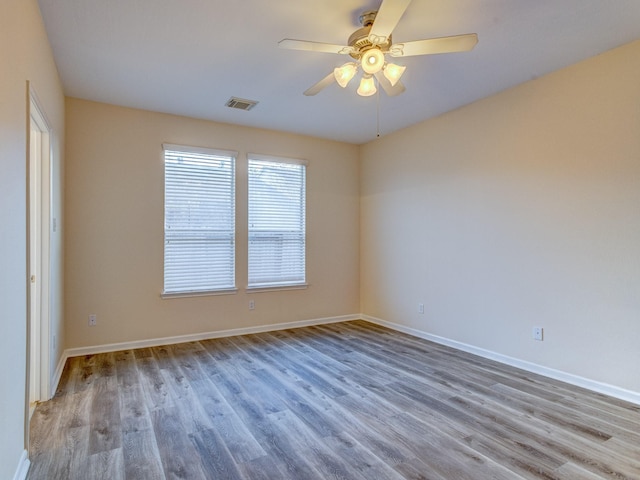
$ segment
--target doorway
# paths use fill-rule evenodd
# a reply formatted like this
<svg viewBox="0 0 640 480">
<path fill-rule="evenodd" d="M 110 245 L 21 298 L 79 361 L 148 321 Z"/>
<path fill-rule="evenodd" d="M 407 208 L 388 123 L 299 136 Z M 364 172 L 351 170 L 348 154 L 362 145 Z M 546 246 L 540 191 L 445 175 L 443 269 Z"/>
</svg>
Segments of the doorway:
<svg viewBox="0 0 640 480">
<path fill-rule="evenodd" d="M 50 214 L 51 174 L 51 128 L 33 90 L 29 86 L 29 159 L 28 256 L 28 340 L 29 348 L 28 391 L 29 417 L 32 414 L 38 402 L 49 399 L 50 366 L 49 291 Z"/>
</svg>

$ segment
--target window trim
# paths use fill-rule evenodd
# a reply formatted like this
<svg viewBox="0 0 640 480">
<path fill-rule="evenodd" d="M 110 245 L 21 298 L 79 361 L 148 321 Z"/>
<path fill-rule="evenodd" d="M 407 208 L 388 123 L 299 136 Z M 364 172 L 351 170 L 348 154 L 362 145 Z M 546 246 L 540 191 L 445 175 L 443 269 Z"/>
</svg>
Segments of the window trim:
<svg viewBox="0 0 640 480">
<path fill-rule="evenodd" d="M 298 290 L 303 290 L 308 288 L 309 284 L 305 282 L 305 283 L 286 284 L 270 286 L 254 286 L 256 287 L 249 286 L 245 287 L 245 291 L 249 293 L 261 293 L 277 291 Z"/>
<path fill-rule="evenodd" d="M 189 153 L 203 154 L 208 155 L 223 156 L 227 156 L 232 157 L 237 160 L 239 153 L 238 151 L 231 150 L 217 149 L 205 147 L 191 146 L 163 143 L 162 145 L 163 151 L 175 151 Z M 164 154 L 163 156 L 163 163 L 164 161 Z"/>
<path fill-rule="evenodd" d="M 247 167 L 250 160 L 254 160 L 267 161 L 277 163 L 294 164 L 308 166 L 308 162 L 307 160 L 288 157 L 282 157 L 270 155 L 251 153 L 247 153 Z M 306 182 L 306 176 L 305 179 Z"/>
<path fill-rule="evenodd" d="M 163 292 L 159 295 L 161 299 L 186 298 L 193 297 L 216 296 L 238 294 L 238 289 L 236 288 L 229 289 L 209 290 L 188 291 L 180 292 Z"/>
</svg>

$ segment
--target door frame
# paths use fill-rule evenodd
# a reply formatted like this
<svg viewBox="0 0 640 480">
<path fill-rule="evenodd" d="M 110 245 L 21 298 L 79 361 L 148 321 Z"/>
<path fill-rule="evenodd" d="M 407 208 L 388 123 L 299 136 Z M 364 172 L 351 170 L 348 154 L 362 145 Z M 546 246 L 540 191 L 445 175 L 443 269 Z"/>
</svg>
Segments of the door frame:
<svg viewBox="0 0 640 480">
<path fill-rule="evenodd" d="M 27 307 L 28 314 L 27 329 L 28 352 L 27 391 L 29 411 L 29 419 L 38 402 L 50 399 L 50 357 L 51 349 L 50 326 L 50 267 L 51 185 L 52 150 L 51 146 L 52 130 L 33 86 L 28 84 L 28 123 L 27 134 L 28 156 L 28 166 L 27 251 L 28 272 Z"/>
</svg>

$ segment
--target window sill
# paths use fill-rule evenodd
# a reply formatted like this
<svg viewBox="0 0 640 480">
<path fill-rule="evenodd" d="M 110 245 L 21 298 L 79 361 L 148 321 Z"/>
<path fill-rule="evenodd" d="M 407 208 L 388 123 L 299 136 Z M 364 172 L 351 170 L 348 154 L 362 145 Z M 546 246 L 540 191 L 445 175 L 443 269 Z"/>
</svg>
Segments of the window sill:
<svg viewBox="0 0 640 480">
<path fill-rule="evenodd" d="M 269 286 L 257 287 L 246 287 L 245 291 L 248 293 L 257 293 L 278 291 L 295 290 L 300 290 L 307 289 L 309 285 L 306 283 L 302 284 L 282 285 Z"/>
<path fill-rule="evenodd" d="M 239 291 L 236 287 L 231 289 L 226 289 L 206 291 L 182 292 L 168 293 L 164 292 L 159 296 L 163 299 L 198 297 L 209 296 L 228 295 L 235 294 Z"/>
</svg>

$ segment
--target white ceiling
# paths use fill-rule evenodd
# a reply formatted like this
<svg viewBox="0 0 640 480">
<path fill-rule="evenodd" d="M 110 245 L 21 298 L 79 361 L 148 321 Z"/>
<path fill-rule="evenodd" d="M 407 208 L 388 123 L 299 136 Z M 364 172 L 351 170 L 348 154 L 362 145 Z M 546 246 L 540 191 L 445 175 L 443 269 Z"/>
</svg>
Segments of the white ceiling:
<svg viewBox="0 0 640 480">
<path fill-rule="evenodd" d="M 338 55 L 279 49 L 277 44 L 283 37 L 341 44 L 359 27 L 358 16 L 364 11 L 377 9 L 381 0 L 38 0 L 65 91 L 67 96 L 222 122 L 280 130 L 360 144 L 376 138 L 376 96 L 364 98 L 356 95 L 357 80 L 343 90 L 335 83 L 314 97 L 303 96 L 302 92 L 350 58 Z M 408 66 L 403 78 L 406 92 L 394 98 L 379 95 L 380 131 L 383 135 L 440 114 L 634 40 L 640 38 L 640 0 L 413 0 L 393 33 L 394 42 L 477 32 L 480 43 L 470 52 L 395 59 L 395 63 Z M 260 101 L 251 112 L 224 107 L 230 96 Z"/>
</svg>

